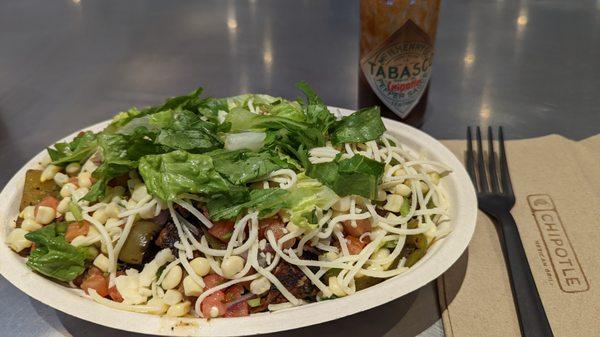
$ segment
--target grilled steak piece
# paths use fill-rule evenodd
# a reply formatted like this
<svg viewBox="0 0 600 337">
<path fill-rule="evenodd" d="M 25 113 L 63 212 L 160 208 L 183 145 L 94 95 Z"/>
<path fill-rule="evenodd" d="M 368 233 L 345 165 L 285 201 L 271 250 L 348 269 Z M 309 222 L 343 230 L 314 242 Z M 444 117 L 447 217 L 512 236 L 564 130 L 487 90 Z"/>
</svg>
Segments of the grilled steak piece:
<svg viewBox="0 0 600 337">
<path fill-rule="evenodd" d="M 280 262 L 276 267 L 273 273 L 285 287 L 289 291 L 297 298 L 310 301 L 313 301 L 318 291 L 318 289 L 299 268 L 291 264 L 283 262 Z"/>
<path fill-rule="evenodd" d="M 297 298 L 310 302 L 314 301 L 318 292 L 318 288 L 312 284 L 310 280 L 306 276 L 299 268 L 291 264 L 284 262 L 280 262 L 275 268 L 273 273 L 287 290 Z M 261 299 L 260 305 L 250 310 L 253 313 L 261 312 L 267 310 L 269 304 L 276 304 L 286 302 L 287 300 L 273 284 L 267 295 Z"/>
<path fill-rule="evenodd" d="M 179 241 L 179 237 L 176 226 L 174 224 L 170 219 L 160 231 L 155 241 L 155 243 L 160 249 L 169 248 L 173 251 L 174 254 L 178 254 L 178 250 L 174 246 L 175 243 Z"/>
<path fill-rule="evenodd" d="M 197 227 L 204 226 L 198 219 L 198 218 L 186 209 L 183 207 L 177 204 L 173 204 L 173 206 L 174 210 L 191 224 Z M 191 201 L 192 205 L 202 212 L 206 217 L 210 219 L 208 212 L 204 206 L 195 201 Z"/>
<path fill-rule="evenodd" d="M 275 290 L 271 289 L 266 296 L 262 298 L 259 306 L 252 308 L 251 309 L 251 313 L 257 313 L 267 311 L 269 303 L 270 304 L 277 304 L 286 302 L 287 300 L 279 291 L 275 289 Z"/>
</svg>

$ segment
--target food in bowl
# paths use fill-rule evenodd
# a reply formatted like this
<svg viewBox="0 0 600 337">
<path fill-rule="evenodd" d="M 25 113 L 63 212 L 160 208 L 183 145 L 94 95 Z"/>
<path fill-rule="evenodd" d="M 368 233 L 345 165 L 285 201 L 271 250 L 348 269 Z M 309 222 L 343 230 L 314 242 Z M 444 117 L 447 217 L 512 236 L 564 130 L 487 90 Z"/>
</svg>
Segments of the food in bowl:
<svg viewBox="0 0 600 337">
<path fill-rule="evenodd" d="M 332 113 L 305 82 L 298 85 L 307 98 L 291 101 L 266 95 L 249 94 L 225 98 L 200 98 L 201 88 L 188 95 L 168 99 L 163 105 L 119 113 L 101 133 L 81 132 L 72 140 L 47 148 L 51 162 L 42 169 L 27 171 L 19 216 L 6 244 L 26 258 L 29 268 L 66 286 L 82 288 L 94 301 L 122 310 L 170 316 L 237 317 L 346 296 L 407 271 L 424 256 L 432 242 L 448 234 L 449 202 L 440 180 L 451 171 L 446 165 L 423 158 L 403 147 L 395 137 L 387 133 L 377 107 L 361 109 L 345 117 Z"/>
</svg>

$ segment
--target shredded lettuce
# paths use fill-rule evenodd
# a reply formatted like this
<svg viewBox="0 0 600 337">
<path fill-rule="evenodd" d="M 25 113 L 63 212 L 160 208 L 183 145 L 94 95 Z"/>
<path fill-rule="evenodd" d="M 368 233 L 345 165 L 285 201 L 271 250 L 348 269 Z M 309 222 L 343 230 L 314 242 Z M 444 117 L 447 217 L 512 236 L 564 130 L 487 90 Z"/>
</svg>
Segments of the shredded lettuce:
<svg viewBox="0 0 600 337">
<path fill-rule="evenodd" d="M 114 117 L 112 123 L 100 133 L 84 132 L 70 142 L 56 144 L 48 150 L 54 164 L 63 165 L 73 162 L 84 162 L 96 153 L 100 164 L 92 175 L 96 181 L 84 199 L 92 202 L 103 197 L 110 180 L 138 168 L 150 193 L 164 200 L 171 200 L 181 193 L 197 193 L 209 198 L 242 193 L 241 202 L 248 202 L 250 190 L 248 184 L 265 178 L 269 173 L 282 168 L 290 168 L 298 172 L 306 171 L 308 175 L 331 189 L 339 196 L 353 194 L 373 198 L 380 178 L 381 165 L 360 157 L 328 163 L 312 165 L 308 160 L 308 150 L 314 147 L 324 146 L 328 140 L 335 144 L 362 142 L 377 139 L 385 130 L 377 108 L 363 109 L 338 121 L 321 99 L 308 84 L 301 82 L 296 85 L 306 98 L 293 101 L 267 95 L 249 94 L 223 98 L 201 98 L 202 87 L 189 94 L 168 99 L 163 104 L 140 109 L 133 108 Z"/>
</svg>

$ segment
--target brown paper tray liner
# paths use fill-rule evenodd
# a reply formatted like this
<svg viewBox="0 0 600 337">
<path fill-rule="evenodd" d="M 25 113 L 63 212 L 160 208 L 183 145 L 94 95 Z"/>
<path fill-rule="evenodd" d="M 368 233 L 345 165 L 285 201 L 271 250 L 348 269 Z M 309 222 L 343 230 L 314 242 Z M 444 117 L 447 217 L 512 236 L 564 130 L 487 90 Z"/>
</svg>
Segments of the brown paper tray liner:
<svg viewBox="0 0 600 337">
<path fill-rule="evenodd" d="M 595 283 L 600 276 L 600 135 L 577 142 L 555 135 L 545 137 L 507 142 L 507 152 L 511 176 L 517 201 L 512 213 L 515 218 L 539 292 L 555 336 L 600 336 L 600 290 Z M 452 267 L 437 280 L 445 334 L 450 337 L 489 336 L 520 336 L 519 327 L 508 276 L 496 228 L 487 216 L 479 212 L 476 229 L 468 249 Z M 442 141 L 460 159 L 464 161 L 465 141 Z"/>
</svg>

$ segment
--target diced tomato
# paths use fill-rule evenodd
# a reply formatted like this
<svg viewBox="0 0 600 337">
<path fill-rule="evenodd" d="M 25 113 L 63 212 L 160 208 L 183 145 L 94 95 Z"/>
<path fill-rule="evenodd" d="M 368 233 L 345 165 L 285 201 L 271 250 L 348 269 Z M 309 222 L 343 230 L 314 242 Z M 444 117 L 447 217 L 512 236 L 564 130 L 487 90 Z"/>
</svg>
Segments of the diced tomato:
<svg viewBox="0 0 600 337">
<path fill-rule="evenodd" d="M 249 315 L 249 307 L 246 300 L 240 302 L 233 305 L 228 306 L 224 317 L 240 317 Z M 230 303 L 240 299 L 245 290 L 243 285 L 238 283 L 228 288 L 225 292 L 225 303 Z"/>
<path fill-rule="evenodd" d="M 205 318 L 211 318 L 211 309 L 215 306 L 218 310 L 218 316 L 222 316 L 226 313 L 227 309 L 225 302 L 224 304 L 225 296 L 224 291 L 218 291 L 208 296 L 202 301 L 201 306 L 201 310 Z"/>
<path fill-rule="evenodd" d="M 73 280 L 73 282 L 77 287 L 81 287 L 82 282 L 87 278 L 92 275 L 96 274 L 97 275 L 103 275 L 103 272 L 98 268 L 92 265 L 92 266 L 85 271 L 85 272 L 78 276 Z"/>
<path fill-rule="evenodd" d="M 258 234 L 260 239 L 266 238 L 266 234 L 269 229 L 274 230 L 272 229 L 279 228 L 284 228 L 283 222 L 281 220 L 277 215 L 273 217 L 261 219 L 259 221 L 259 230 Z"/>
<path fill-rule="evenodd" d="M 350 235 L 355 237 L 359 237 L 365 233 L 371 231 L 371 221 L 368 219 L 359 219 L 361 220 L 356 220 L 356 227 L 352 226 L 351 220 L 347 220 L 343 222 L 343 228 L 344 232 L 346 235 Z"/>
<path fill-rule="evenodd" d="M 218 239 L 223 242 L 228 242 L 233 232 L 235 222 L 232 220 L 224 220 L 218 221 L 213 223 L 214 226 L 208 230 L 210 234 Z"/>
<path fill-rule="evenodd" d="M 124 301 L 122 296 L 116 287 L 116 285 L 114 285 L 108 289 L 109 295 L 113 301 L 120 302 Z M 117 277 L 123 275 L 125 275 L 125 272 L 123 271 L 117 271 L 116 274 Z M 182 291 L 181 291 L 182 293 L 184 292 Z"/>
<path fill-rule="evenodd" d="M 348 250 L 351 255 L 355 255 L 359 254 L 366 245 L 368 243 L 361 242 L 358 238 L 351 236 L 347 236 L 345 237 L 346 241 L 346 244 L 348 248 Z"/>
<path fill-rule="evenodd" d="M 89 294 L 89 289 L 94 289 L 100 296 L 105 297 L 109 294 L 108 284 L 108 280 L 105 276 L 96 274 L 92 274 L 87 277 L 82 283 L 80 287 L 87 293 Z"/>
<path fill-rule="evenodd" d="M 277 241 L 282 237 L 288 233 L 283 223 L 279 217 L 270 217 L 272 218 L 261 219 L 259 222 L 259 239 L 265 239 L 268 231 L 272 231 L 274 236 Z M 282 249 L 287 249 L 293 247 L 297 239 L 293 238 L 282 243 Z M 270 246 L 268 251 L 274 252 Z"/>
<path fill-rule="evenodd" d="M 119 291 L 117 290 L 116 286 L 113 286 L 108 289 L 108 294 L 111 298 L 114 301 L 119 302 L 123 302 L 123 298 Z"/>
<path fill-rule="evenodd" d="M 103 272 L 98 268 L 94 266 L 91 266 L 87 271 L 86 276 L 97 275 L 103 275 Z"/>
<path fill-rule="evenodd" d="M 233 305 L 228 307 L 225 314 L 224 313 L 224 317 L 241 317 L 248 316 L 249 314 L 249 306 L 247 302 L 248 301 L 242 301 Z"/>
<path fill-rule="evenodd" d="M 70 242 L 75 238 L 78 236 L 83 235 L 87 235 L 89 231 L 90 226 L 89 222 L 85 221 L 83 221 L 70 223 L 67 228 L 65 235 L 65 240 L 69 242 Z"/>
<path fill-rule="evenodd" d="M 232 302 L 236 300 L 241 297 L 244 291 L 245 290 L 243 286 L 239 284 L 235 284 L 228 288 L 225 292 L 225 302 Z"/>
<path fill-rule="evenodd" d="M 217 274 L 209 274 L 205 276 L 204 275 L 203 280 L 208 290 L 209 289 L 219 285 L 225 282 L 224 278 Z"/>
<path fill-rule="evenodd" d="M 35 210 L 37 214 L 37 208 L 41 206 L 49 207 L 54 209 L 55 210 L 57 209 L 59 202 L 57 199 L 52 196 L 46 196 L 39 202 Z"/>
</svg>

